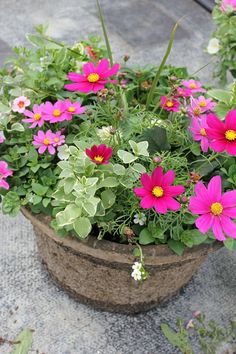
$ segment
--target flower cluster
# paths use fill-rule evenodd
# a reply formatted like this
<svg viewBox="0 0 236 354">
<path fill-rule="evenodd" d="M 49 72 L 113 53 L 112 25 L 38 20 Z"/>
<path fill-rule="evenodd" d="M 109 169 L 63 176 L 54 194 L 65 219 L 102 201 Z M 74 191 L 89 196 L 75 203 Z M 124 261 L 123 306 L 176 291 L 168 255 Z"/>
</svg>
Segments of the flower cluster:
<svg viewBox="0 0 236 354">
<path fill-rule="evenodd" d="M 4 161 L 0 161 L 0 187 L 7 190 L 9 189 L 9 185 L 8 182 L 6 182 L 7 177 L 11 176 L 13 173 L 13 171 L 9 169 L 8 168 L 8 164 Z"/>
<path fill-rule="evenodd" d="M 148 277 L 148 273 L 146 272 L 142 263 L 140 262 L 135 262 L 132 267 L 132 271 L 131 276 L 133 277 L 135 281 L 139 281 L 144 280 Z"/>
<path fill-rule="evenodd" d="M 53 134 L 51 130 L 47 130 L 45 133 L 41 130 L 39 130 L 37 135 L 34 135 L 33 145 L 37 147 L 40 154 L 42 154 L 47 150 L 51 155 L 55 154 L 56 150 L 55 147 L 57 147 L 61 145 L 65 142 L 65 136 L 61 134 L 61 131 L 56 131 L 58 132 L 54 133 Z"/>
</svg>

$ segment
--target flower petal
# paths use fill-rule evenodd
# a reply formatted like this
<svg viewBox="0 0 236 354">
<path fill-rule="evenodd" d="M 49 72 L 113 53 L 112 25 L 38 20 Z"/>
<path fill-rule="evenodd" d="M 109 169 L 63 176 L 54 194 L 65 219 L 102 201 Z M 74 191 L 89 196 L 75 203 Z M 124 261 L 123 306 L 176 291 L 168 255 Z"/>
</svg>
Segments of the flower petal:
<svg viewBox="0 0 236 354">
<path fill-rule="evenodd" d="M 143 196 L 145 197 L 141 200 L 140 205 L 142 208 L 147 209 L 152 208 L 154 206 L 156 199 L 157 198 L 153 197 L 149 194 L 145 196 Z"/>
<path fill-rule="evenodd" d="M 229 191 L 223 194 L 221 200 L 221 202 L 224 208 L 231 207 L 232 207 L 236 206 L 236 190 L 232 190 L 234 191 Z"/>
<path fill-rule="evenodd" d="M 195 224 L 198 229 L 204 234 L 209 231 L 209 230 L 212 226 L 214 218 L 214 216 L 213 215 L 209 213 L 209 214 L 202 215 L 198 218 L 196 219 Z"/>
<path fill-rule="evenodd" d="M 236 225 L 229 217 L 222 215 L 220 217 L 222 227 L 227 236 L 231 237 L 232 238 L 236 239 Z"/>
<path fill-rule="evenodd" d="M 208 191 L 211 196 L 212 196 L 215 201 L 220 201 L 221 197 L 221 193 L 222 181 L 220 176 L 214 176 L 210 181 L 208 185 Z"/>
<path fill-rule="evenodd" d="M 213 221 L 212 230 L 215 237 L 218 241 L 222 241 L 226 240 L 226 239 L 223 233 L 222 228 L 220 221 L 221 220 L 217 217 L 214 217 Z"/>
</svg>

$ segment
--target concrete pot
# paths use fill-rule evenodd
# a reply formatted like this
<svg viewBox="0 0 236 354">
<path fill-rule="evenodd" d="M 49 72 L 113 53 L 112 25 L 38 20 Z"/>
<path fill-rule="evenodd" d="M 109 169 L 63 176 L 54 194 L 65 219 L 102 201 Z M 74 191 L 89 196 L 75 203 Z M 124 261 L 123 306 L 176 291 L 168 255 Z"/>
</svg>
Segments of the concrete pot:
<svg viewBox="0 0 236 354">
<path fill-rule="evenodd" d="M 176 255 L 165 245 L 156 245 L 143 247 L 145 258 L 145 267 L 150 274 L 149 278 L 141 283 L 135 282 L 131 277 L 131 268 L 134 261 L 132 250 L 136 246 L 120 244 L 103 240 L 100 241 L 91 236 L 85 242 L 69 237 L 60 239 L 48 225 L 49 218 L 41 215 L 36 216 L 22 208 L 22 212 L 31 222 L 35 231 L 39 254 L 49 273 L 58 285 L 81 302 L 103 310 L 131 314 L 146 311 L 164 302 L 176 294 L 189 280 L 205 259 L 208 253 L 219 248 L 219 244 L 211 245 L 199 245 L 185 251 L 183 256 Z"/>
</svg>

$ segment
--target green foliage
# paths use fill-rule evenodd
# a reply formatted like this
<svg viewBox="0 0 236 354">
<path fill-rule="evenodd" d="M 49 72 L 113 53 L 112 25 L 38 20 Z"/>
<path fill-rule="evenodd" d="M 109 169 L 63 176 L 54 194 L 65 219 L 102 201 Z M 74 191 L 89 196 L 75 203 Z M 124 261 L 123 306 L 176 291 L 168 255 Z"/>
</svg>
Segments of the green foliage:
<svg viewBox="0 0 236 354">
<path fill-rule="evenodd" d="M 14 348 L 11 354 L 29 354 L 32 348 L 33 337 L 32 334 L 32 330 L 29 329 L 25 329 L 16 337 L 15 342 L 18 343 L 14 345 Z"/>
</svg>

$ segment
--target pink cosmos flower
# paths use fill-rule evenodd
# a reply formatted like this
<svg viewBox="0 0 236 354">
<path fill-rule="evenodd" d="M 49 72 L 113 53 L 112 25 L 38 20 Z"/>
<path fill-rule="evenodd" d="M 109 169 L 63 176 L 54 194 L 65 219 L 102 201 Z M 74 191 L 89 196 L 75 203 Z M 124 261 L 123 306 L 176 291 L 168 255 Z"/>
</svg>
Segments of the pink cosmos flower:
<svg viewBox="0 0 236 354">
<path fill-rule="evenodd" d="M 206 130 L 208 127 L 206 120 L 206 117 L 202 117 L 202 119 L 194 118 L 192 118 L 191 122 L 193 123 L 191 124 L 190 129 L 194 141 L 200 141 L 201 143 L 201 148 L 203 152 L 207 152 L 209 147 L 209 140 L 207 136 Z"/>
<path fill-rule="evenodd" d="M 211 228 L 214 235 L 217 240 L 222 241 L 226 240 L 224 233 L 228 236 L 232 238 L 236 238 L 236 224 L 230 218 L 236 218 L 236 190 L 231 191 L 227 192 L 222 195 L 221 188 L 222 183 L 220 176 L 214 176 L 210 181 L 207 189 L 202 182 L 198 182 L 195 188 L 195 193 L 196 195 L 190 198 L 189 209 L 193 214 L 201 215 L 195 222 L 196 227 L 204 234 L 208 232 Z"/>
<path fill-rule="evenodd" d="M 47 149 L 51 155 L 55 154 L 55 150 L 56 151 L 53 145 L 55 142 L 54 140 L 55 134 L 53 134 L 51 130 L 48 130 L 45 134 L 42 130 L 38 130 L 38 135 L 34 135 L 34 141 L 31 143 L 34 145 L 38 148 L 39 148 L 38 150 L 39 154 L 43 154 Z"/>
<path fill-rule="evenodd" d="M 79 74 L 72 72 L 67 75 L 68 79 L 76 83 L 71 84 L 67 84 L 64 86 L 67 90 L 72 91 L 77 91 L 87 93 L 92 92 L 97 93 L 99 90 L 104 89 L 106 83 L 113 83 L 113 84 L 117 83 L 117 80 L 108 80 L 106 79 L 114 75 L 118 72 L 120 68 L 120 64 L 116 64 L 109 70 L 109 61 L 105 58 L 101 59 L 96 67 L 92 62 L 86 63 L 83 67 L 83 74 Z"/>
<path fill-rule="evenodd" d="M 95 163 L 98 165 L 103 164 L 108 164 L 110 157 L 111 159 L 112 153 L 113 151 L 111 147 L 107 147 L 106 145 L 102 144 L 98 146 L 94 145 L 90 148 L 92 149 L 86 149 L 85 152 L 88 157 Z"/>
<path fill-rule="evenodd" d="M 29 118 L 21 120 L 24 122 L 27 123 L 33 123 L 28 127 L 31 128 L 40 127 L 44 124 L 44 120 L 42 112 L 42 110 L 44 106 L 44 104 L 39 105 L 35 104 L 33 107 L 33 112 L 30 111 L 26 109 L 24 112 L 24 115 Z"/>
<path fill-rule="evenodd" d="M 211 98 L 206 98 L 203 96 L 198 97 L 200 98 L 194 98 L 192 97 L 190 101 L 190 105 L 188 106 L 187 107 L 187 112 L 190 117 L 197 117 L 201 118 L 203 114 L 207 112 L 212 111 L 216 104 L 217 103 L 213 102 Z"/>
<path fill-rule="evenodd" d="M 190 80 L 186 80 L 182 82 L 182 85 L 190 89 L 191 89 L 192 93 L 202 92 L 206 92 L 206 91 L 203 87 L 202 89 L 201 83 L 192 79 Z"/>
<path fill-rule="evenodd" d="M 0 136 L 0 144 L 1 144 L 5 141 L 5 137 L 4 136 Z"/>
<path fill-rule="evenodd" d="M 54 123 L 61 122 L 65 120 L 70 120 L 71 118 L 71 114 L 68 113 L 66 109 L 65 104 L 63 101 L 59 100 L 54 104 L 53 104 L 50 102 L 49 101 L 45 102 L 43 109 L 42 108 L 43 119 L 49 121 L 50 123 Z"/>
<path fill-rule="evenodd" d="M 0 161 L 0 187 L 1 187 L 7 190 L 9 189 L 9 185 L 5 180 L 7 177 L 13 174 L 13 171 L 9 169 L 8 168 L 8 164 L 4 161 Z"/>
<path fill-rule="evenodd" d="M 71 99 L 67 99 L 64 103 L 66 111 L 67 112 L 69 113 L 67 120 L 71 120 L 73 116 L 73 115 L 77 115 L 81 114 L 85 112 L 86 108 L 81 106 L 81 103 L 77 101 L 73 103 L 69 100 Z"/>
<path fill-rule="evenodd" d="M 20 96 L 20 97 L 15 98 L 12 104 L 12 110 L 15 112 L 23 113 L 24 112 L 26 107 L 30 105 L 30 100 L 28 98 L 24 96 Z"/>
<path fill-rule="evenodd" d="M 180 103 L 179 101 L 175 99 L 177 97 L 169 98 L 166 96 L 161 96 L 160 106 L 161 104 L 161 106 L 164 110 L 169 111 L 177 112 L 179 111 L 179 107 Z"/>
<path fill-rule="evenodd" d="M 192 92 L 192 90 L 188 88 L 186 88 L 178 87 L 177 90 L 177 96 L 184 97 L 186 98 L 191 96 Z"/>
<path fill-rule="evenodd" d="M 61 133 L 63 132 L 59 131 L 54 134 L 53 135 L 53 146 L 56 147 L 61 145 L 65 143 L 65 136 L 60 134 L 63 134 Z"/>
<path fill-rule="evenodd" d="M 227 153 L 231 155 L 236 156 L 236 110 L 232 110 L 226 115 L 225 122 L 222 122 L 218 117 L 213 114 L 209 114 L 207 117 L 207 124 L 209 128 L 206 129 L 207 136 L 210 140 L 210 146 L 213 150 L 219 152 L 223 152 L 225 149 Z"/>
<path fill-rule="evenodd" d="M 156 212 L 164 214 L 167 213 L 167 209 L 176 211 L 180 209 L 180 203 L 173 198 L 185 192 L 183 186 L 171 186 L 174 180 L 175 175 L 173 170 L 169 170 L 166 174 L 163 174 L 163 169 L 159 166 L 154 169 L 150 177 L 147 173 L 141 174 L 141 182 L 143 186 L 142 188 L 134 188 L 134 191 L 137 196 L 142 199 L 140 203 L 140 206 L 145 209 L 155 208 Z"/>
<path fill-rule="evenodd" d="M 222 12 L 227 12 L 228 9 L 229 11 L 231 7 L 231 9 L 236 8 L 236 0 L 222 0 L 221 4 L 220 9 Z"/>
</svg>

